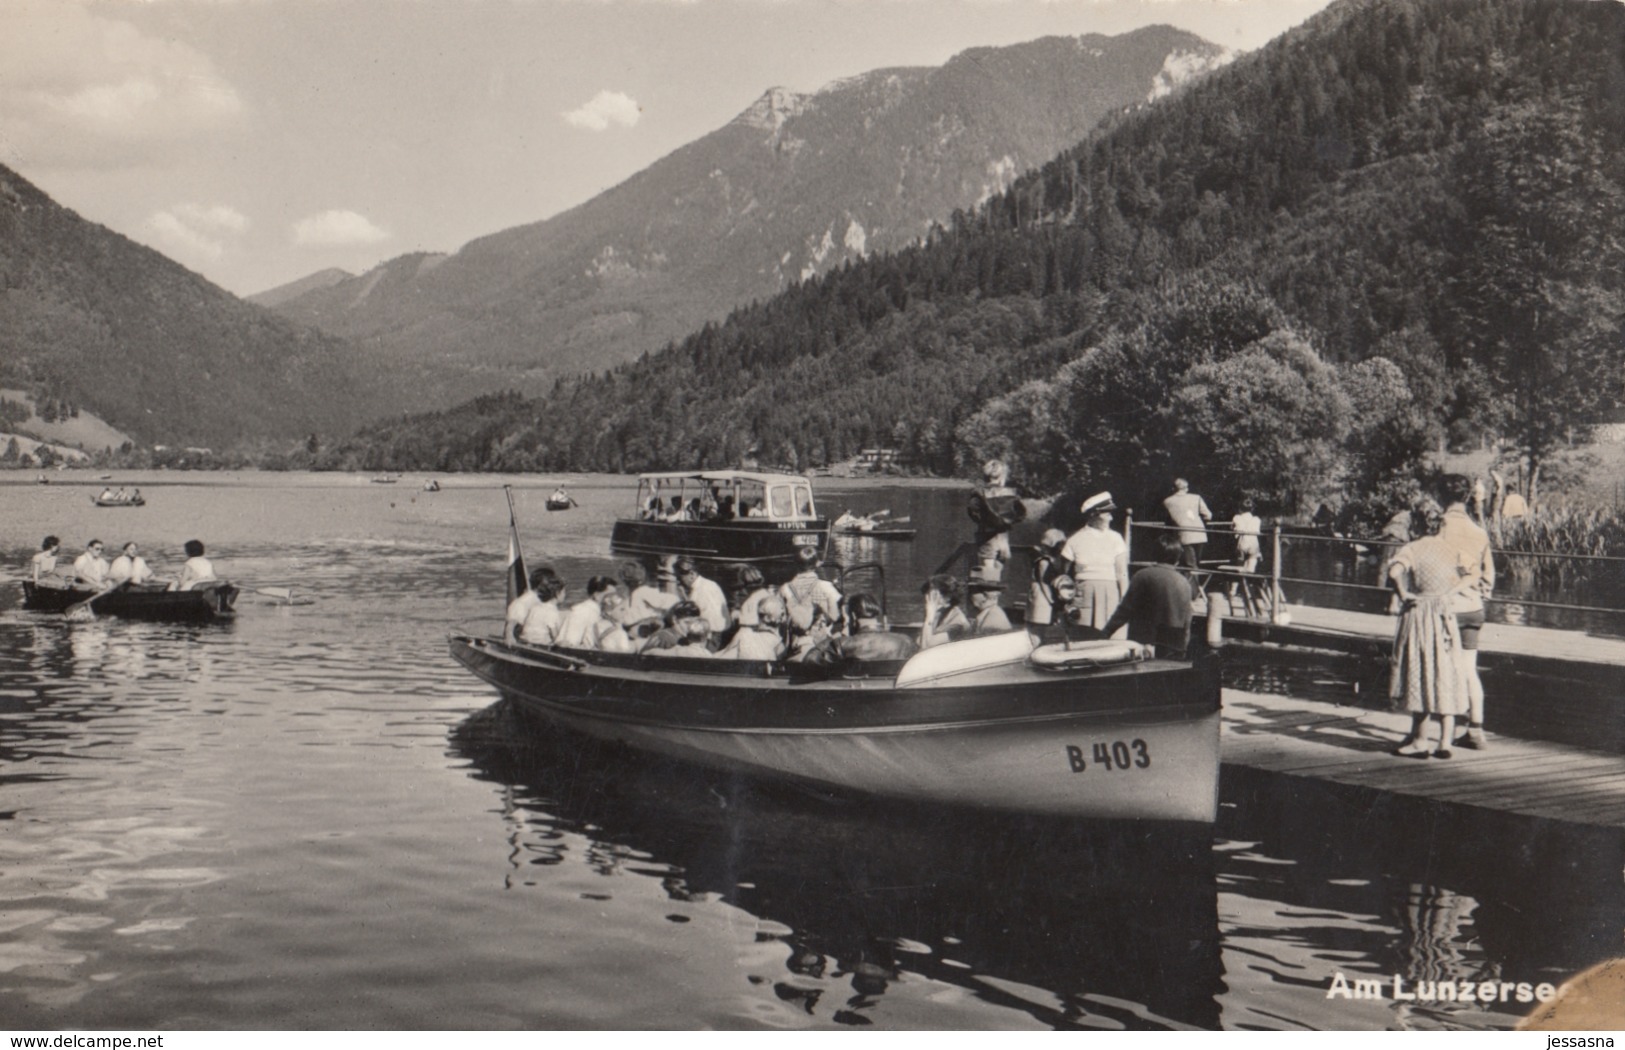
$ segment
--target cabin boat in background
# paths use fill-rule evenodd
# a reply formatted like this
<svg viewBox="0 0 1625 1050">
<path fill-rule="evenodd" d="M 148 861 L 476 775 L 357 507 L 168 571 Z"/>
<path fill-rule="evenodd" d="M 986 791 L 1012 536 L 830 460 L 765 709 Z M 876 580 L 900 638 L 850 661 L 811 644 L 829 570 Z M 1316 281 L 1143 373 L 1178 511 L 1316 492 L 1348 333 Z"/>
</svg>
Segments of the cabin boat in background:
<svg viewBox="0 0 1625 1050">
<path fill-rule="evenodd" d="M 805 476 L 762 472 L 724 470 L 640 474 L 633 513 L 614 522 L 610 546 L 614 553 L 648 559 L 682 555 L 705 565 L 753 564 L 767 575 L 792 575 L 802 548 L 814 548 L 821 556 L 828 548 L 830 522 L 817 514 L 811 483 Z M 678 520 L 669 520 L 678 509 L 684 511 Z"/>
</svg>

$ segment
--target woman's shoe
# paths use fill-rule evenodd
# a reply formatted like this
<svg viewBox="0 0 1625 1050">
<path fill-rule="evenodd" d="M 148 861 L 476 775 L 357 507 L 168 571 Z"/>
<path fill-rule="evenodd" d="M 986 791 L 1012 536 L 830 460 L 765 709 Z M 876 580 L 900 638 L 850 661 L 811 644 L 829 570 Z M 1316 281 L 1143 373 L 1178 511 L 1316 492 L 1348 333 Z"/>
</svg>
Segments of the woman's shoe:
<svg viewBox="0 0 1625 1050">
<path fill-rule="evenodd" d="M 1447 748 L 1441 748 L 1436 750 L 1432 753 L 1432 757 L 1438 759 L 1451 759 L 1453 754 L 1451 750 Z"/>
<path fill-rule="evenodd" d="M 1429 758 L 1432 752 L 1424 748 L 1418 748 L 1402 746 L 1394 748 L 1390 753 L 1398 757 L 1421 759 Z"/>
</svg>

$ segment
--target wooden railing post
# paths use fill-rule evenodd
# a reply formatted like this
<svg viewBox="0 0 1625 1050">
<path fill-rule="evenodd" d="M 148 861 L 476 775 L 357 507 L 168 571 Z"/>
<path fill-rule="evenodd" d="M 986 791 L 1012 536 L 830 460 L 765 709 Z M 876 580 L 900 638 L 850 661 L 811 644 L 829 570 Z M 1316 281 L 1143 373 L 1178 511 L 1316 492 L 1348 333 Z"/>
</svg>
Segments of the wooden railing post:
<svg viewBox="0 0 1625 1050">
<path fill-rule="evenodd" d="M 1280 583 L 1282 574 L 1281 555 L 1281 531 L 1279 522 L 1275 522 L 1272 531 L 1272 547 L 1271 590 L 1269 597 L 1270 624 L 1279 625 L 1279 604 L 1281 593 Z"/>
</svg>

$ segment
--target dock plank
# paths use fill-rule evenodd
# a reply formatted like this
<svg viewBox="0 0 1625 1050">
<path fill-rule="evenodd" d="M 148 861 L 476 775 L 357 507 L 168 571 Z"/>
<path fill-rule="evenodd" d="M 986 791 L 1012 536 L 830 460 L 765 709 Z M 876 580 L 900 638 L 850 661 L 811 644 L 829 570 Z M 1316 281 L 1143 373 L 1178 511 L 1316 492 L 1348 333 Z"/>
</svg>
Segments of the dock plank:
<svg viewBox="0 0 1625 1050">
<path fill-rule="evenodd" d="M 1352 710 L 1340 704 L 1225 689 L 1221 759 L 1229 765 L 1415 798 L 1577 824 L 1625 827 L 1625 756 L 1548 742 L 1495 737 L 1490 751 L 1455 749 L 1451 760 L 1406 760 L 1386 753 L 1411 724 L 1404 713 Z"/>
</svg>

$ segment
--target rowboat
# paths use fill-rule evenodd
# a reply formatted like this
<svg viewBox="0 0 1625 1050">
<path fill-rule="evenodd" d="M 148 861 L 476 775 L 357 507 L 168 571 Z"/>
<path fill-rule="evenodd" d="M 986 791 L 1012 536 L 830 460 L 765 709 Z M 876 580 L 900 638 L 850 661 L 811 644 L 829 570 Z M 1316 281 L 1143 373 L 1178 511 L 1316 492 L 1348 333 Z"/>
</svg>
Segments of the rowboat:
<svg viewBox="0 0 1625 1050">
<path fill-rule="evenodd" d="M 188 622 L 205 622 L 235 617 L 233 605 L 240 589 L 226 581 L 214 581 L 183 591 L 169 590 L 162 586 L 124 584 L 99 594 L 92 589 L 41 587 L 25 579 L 23 609 L 41 612 L 62 613 L 84 602 L 92 613 L 133 619 Z"/>
<path fill-rule="evenodd" d="M 550 497 L 545 504 L 546 511 L 566 511 L 577 505 L 572 498 L 557 499 Z"/>
<path fill-rule="evenodd" d="M 610 549 L 618 554 L 654 559 L 667 556 L 689 557 L 704 566 L 753 563 L 770 576 L 792 574 L 801 548 L 810 547 L 824 553 L 830 532 L 828 520 L 817 515 L 810 480 L 798 475 L 730 470 L 640 474 L 633 513 L 614 522 Z"/>
<path fill-rule="evenodd" d="M 118 499 L 105 499 L 99 497 L 91 497 L 93 504 L 99 507 L 139 507 L 145 505 L 145 500 L 141 497 Z"/>
<path fill-rule="evenodd" d="M 850 666 L 836 673 L 801 664 L 616 653 L 510 643 L 497 636 L 451 635 L 451 656 L 522 709 L 556 727 L 707 767 L 889 799 L 1053 816 L 1207 824 L 1216 819 L 1220 690 L 1217 658 L 1165 659 L 1131 643 L 1107 642 L 1033 648 L 1024 630 L 929 648 L 908 660 Z"/>
</svg>

